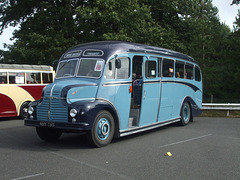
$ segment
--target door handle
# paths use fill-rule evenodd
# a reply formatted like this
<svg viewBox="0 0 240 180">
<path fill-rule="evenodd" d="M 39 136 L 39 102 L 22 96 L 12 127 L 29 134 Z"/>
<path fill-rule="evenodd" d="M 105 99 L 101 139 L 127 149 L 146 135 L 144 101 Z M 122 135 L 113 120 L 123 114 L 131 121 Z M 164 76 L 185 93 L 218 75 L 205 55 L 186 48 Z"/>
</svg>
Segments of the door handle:
<svg viewBox="0 0 240 180">
<path fill-rule="evenodd" d="M 146 97 L 146 90 L 144 90 L 144 100 Z"/>
</svg>

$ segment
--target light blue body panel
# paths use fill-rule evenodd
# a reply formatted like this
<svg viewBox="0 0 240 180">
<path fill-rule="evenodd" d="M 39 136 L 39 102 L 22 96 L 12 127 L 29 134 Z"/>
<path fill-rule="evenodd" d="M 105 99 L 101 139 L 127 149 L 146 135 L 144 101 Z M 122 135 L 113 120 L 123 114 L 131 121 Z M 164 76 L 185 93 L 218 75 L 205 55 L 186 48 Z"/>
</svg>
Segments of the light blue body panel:
<svg viewBox="0 0 240 180">
<path fill-rule="evenodd" d="M 143 84 L 143 90 L 142 99 L 141 112 L 139 125 L 142 126 L 150 124 L 157 122 L 158 112 L 158 110 L 160 98 L 159 99 L 160 93 L 160 81 L 145 81 Z"/>
<path fill-rule="evenodd" d="M 162 79 L 161 92 L 160 107 L 158 119 L 159 122 L 163 122 L 167 120 L 172 119 L 174 117 L 173 114 L 173 102 L 175 101 L 174 97 L 175 91 L 174 85 L 171 83 L 166 83 L 163 81 L 171 78 L 164 78 Z M 178 116 L 179 118 L 179 113 Z"/>
<path fill-rule="evenodd" d="M 98 86 L 94 86 L 90 84 L 88 85 L 87 85 L 79 87 L 74 87 L 70 89 L 69 90 L 67 93 L 67 102 L 70 104 L 74 103 L 74 102 L 90 100 L 90 101 L 95 99 L 96 94 L 98 89 Z"/>
<path fill-rule="evenodd" d="M 131 82 L 127 81 L 124 82 L 120 80 L 110 83 L 112 82 L 110 81 L 108 81 L 102 84 L 99 88 L 98 94 L 97 95 L 97 99 L 102 99 L 107 101 L 113 105 L 115 107 L 119 117 L 119 121 L 120 129 L 127 129 L 129 116 L 130 110 L 131 97 L 131 93 L 129 91 L 129 87 L 130 89 Z"/>
</svg>

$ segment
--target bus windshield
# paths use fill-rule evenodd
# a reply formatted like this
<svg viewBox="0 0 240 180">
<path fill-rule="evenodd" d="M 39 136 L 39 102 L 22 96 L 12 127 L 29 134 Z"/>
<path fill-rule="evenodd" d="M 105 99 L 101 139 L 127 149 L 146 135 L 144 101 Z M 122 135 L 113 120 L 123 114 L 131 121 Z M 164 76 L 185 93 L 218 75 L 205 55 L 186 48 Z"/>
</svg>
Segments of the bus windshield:
<svg viewBox="0 0 240 180">
<path fill-rule="evenodd" d="M 73 59 L 75 60 L 71 60 L 63 61 L 59 63 L 57 72 L 56 77 L 57 78 L 65 77 L 74 76 L 75 71 L 77 63 L 78 62 L 77 59 Z"/>
<path fill-rule="evenodd" d="M 76 59 L 73 60 L 63 61 L 59 63 L 58 69 L 57 73 L 56 78 L 68 77 L 75 76 L 75 72 L 76 72 L 76 76 L 80 77 L 84 77 L 97 78 L 101 76 L 104 64 L 104 60 L 98 59 L 81 59 L 79 65 L 79 67 L 77 67 L 77 64 L 78 60 Z"/>
</svg>

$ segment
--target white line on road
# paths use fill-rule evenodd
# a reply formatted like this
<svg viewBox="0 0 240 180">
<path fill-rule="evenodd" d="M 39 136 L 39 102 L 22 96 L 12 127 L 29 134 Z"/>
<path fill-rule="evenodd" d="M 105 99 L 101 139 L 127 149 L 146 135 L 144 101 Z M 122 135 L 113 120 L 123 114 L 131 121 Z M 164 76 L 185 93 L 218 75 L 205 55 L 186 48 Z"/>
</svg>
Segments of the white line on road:
<svg viewBox="0 0 240 180">
<path fill-rule="evenodd" d="M 51 151 L 49 152 L 51 153 L 58 156 L 63 158 L 74 162 L 79 163 L 81 164 L 89 167 L 103 172 L 109 174 L 120 177 L 120 178 L 125 179 L 130 179 L 128 180 L 133 179 L 122 174 L 117 173 L 112 171 L 110 171 L 101 167 L 96 166 L 88 163 L 86 162 L 81 161 L 76 159 L 74 159 L 64 155 Z"/>
<path fill-rule="evenodd" d="M 186 142 L 195 140 L 207 137 L 212 135 L 213 134 L 208 134 L 206 135 L 205 135 L 193 138 L 181 141 L 180 141 L 173 143 L 167 144 L 159 147 L 162 147 L 160 148 L 170 146 L 182 143 L 185 143 Z"/>
<path fill-rule="evenodd" d="M 22 177 L 11 179 L 12 180 L 18 180 L 30 178 L 38 176 L 44 175 L 44 173 L 37 173 L 39 174 L 30 175 Z"/>
</svg>

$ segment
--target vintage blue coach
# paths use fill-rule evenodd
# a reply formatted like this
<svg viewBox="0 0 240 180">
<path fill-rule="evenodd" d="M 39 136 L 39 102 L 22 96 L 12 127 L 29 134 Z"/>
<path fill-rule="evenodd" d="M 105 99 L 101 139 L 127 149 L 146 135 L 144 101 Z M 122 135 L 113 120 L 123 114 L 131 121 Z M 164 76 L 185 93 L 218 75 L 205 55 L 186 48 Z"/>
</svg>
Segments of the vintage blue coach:
<svg viewBox="0 0 240 180">
<path fill-rule="evenodd" d="M 58 139 L 63 132 L 79 132 L 86 131 L 89 142 L 98 147 L 104 146 L 110 143 L 114 137 L 119 137 L 151 129 L 172 123 L 178 122 L 181 125 L 186 125 L 202 112 L 202 77 L 200 69 L 197 63 L 193 58 L 175 51 L 146 45 L 119 41 L 104 41 L 81 44 L 66 51 L 62 56 L 59 61 L 54 83 L 47 85 L 43 90 L 41 100 L 31 103 L 28 109 L 28 117 L 25 121 L 25 125 L 36 127 L 36 131 L 40 138 L 46 141 L 53 141 Z"/>
</svg>

